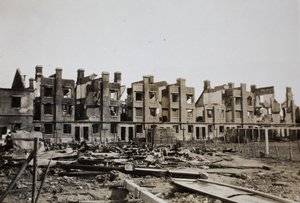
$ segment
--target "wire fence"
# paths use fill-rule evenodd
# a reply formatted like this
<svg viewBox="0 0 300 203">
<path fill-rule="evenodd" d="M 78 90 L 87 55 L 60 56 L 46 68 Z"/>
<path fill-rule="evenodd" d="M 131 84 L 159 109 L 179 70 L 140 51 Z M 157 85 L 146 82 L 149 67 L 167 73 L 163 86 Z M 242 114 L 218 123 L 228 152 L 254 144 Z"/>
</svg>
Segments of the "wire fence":
<svg viewBox="0 0 300 203">
<path fill-rule="evenodd" d="M 267 157 L 281 160 L 300 161 L 300 130 L 294 129 L 229 129 L 222 138 L 221 137 L 205 140 L 197 141 L 199 140 L 193 140 L 182 142 L 181 141 L 181 145 L 187 147 L 193 147 L 196 149 L 211 151 L 217 150 L 230 151 L 257 158 L 262 157 Z"/>
</svg>

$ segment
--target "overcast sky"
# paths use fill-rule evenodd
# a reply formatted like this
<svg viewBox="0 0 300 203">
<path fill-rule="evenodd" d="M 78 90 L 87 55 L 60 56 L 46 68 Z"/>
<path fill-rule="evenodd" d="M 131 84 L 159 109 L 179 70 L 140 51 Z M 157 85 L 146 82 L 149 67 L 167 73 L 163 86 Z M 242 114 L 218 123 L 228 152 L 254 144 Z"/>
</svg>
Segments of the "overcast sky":
<svg viewBox="0 0 300 203">
<path fill-rule="evenodd" d="M 275 96 L 279 103 L 285 100 L 285 86 L 292 87 L 296 105 L 300 105 L 299 20 L 299 0 L 155 0 L 151 1 L 141 0 L 45 0 L 0 0 L 0 65 L 1 69 L 0 82 L 0 87 L 11 87 L 16 68 L 20 68 L 22 74 L 27 75 L 27 85 L 29 78 L 34 77 L 36 65 L 43 65 L 44 76 L 48 76 L 54 73 L 57 67 L 63 68 L 63 77 L 69 79 L 76 79 L 77 69 L 84 68 L 86 76 L 95 73 L 100 77 L 103 70 L 110 72 L 112 80 L 114 71 L 122 71 L 122 83 L 128 87 L 135 81 L 141 80 L 144 75 L 154 75 L 154 81 L 160 81 L 164 80 L 170 83 L 175 83 L 177 78 L 185 78 L 188 86 L 195 87 L 197 98 L 203 90 L 203 80 L 211 80 L 211 87 L 233 82 L 238 86 L 242 83 L 246 83 L 248 89 L 252 83 L 258 87 L 275 86 Z"/>
</svg>

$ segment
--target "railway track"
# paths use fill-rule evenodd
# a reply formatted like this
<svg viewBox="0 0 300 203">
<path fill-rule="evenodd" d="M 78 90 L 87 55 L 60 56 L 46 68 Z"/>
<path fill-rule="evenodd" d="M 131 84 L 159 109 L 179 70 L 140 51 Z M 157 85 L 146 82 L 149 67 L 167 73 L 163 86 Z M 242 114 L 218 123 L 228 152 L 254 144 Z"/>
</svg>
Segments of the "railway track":
<svg viewBox="0 0 300 203">
<path fill-rule="evenodd" d="M 239 202 L 248 203 L 276 203 L 280 202 L 285 203 L 291 203 L 295 201 L 293 201 L 279 197 L 269 194 L 250 189 L 232 185 L 227 184 L 208 180 L 198 179 L 177 179 L 173 178 L 172 181 L 174 184 L 189 190 L 197 192 L 214 197 L 221 200 L 225 202 L 234 203 L 241 203 Z"/>
</svg>

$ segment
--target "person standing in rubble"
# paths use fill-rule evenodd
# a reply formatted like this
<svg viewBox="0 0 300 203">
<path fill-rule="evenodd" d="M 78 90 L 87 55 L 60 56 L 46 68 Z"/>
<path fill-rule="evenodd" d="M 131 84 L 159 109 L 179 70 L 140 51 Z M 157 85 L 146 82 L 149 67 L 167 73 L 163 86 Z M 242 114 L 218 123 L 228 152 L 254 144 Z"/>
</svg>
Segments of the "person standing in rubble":
<svg viewBox="0 0 300 203">
<path fill-rule="evenodd" d="M 6 137 L 5 141 L 6 143 L 5 150 L 8 151 L 8 150 L 13 148 L 13 144 L 12 139 L 10 131 Z"/>
</svg>

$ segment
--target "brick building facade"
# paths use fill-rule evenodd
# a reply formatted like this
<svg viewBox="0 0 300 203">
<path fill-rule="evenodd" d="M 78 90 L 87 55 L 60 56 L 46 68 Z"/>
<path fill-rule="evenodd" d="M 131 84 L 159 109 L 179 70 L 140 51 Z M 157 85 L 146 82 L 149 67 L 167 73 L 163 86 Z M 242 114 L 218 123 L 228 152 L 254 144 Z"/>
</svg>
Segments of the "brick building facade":
<svg viewBox="0 0 300 203">
<path fill-rule="evenodd" d="M 121 72 L 115 72 L 112 81 L 108 72 L 103 72 L 98 79 L 96 73 L 86 76 L 83 69 L 78 69 L 76 82 L 71 79 L 63 79 L 63 69 L 57 68 L 55 74 L 44 78 L 42 66 L 36 66 L 35 79 L 30 79 L 28 89 L 25 85 L 24 79 L 18 68 L 11 89 L 0 88 L 0 92 L 5 96 L 0 99 L 1 109 L 0 117 L 2 134 L 20 129 L 31 131 L 39 131 L 43 133 L 44 138 L 57 143 L 61 142 L 78 141 L 85 139 L 91 142 L 124 142 L 133 141 L 146 144 L 151 143 L 157 145 L 176 140 L 199 140 L 223 136 L 228 129 L 247 128 L 257 128 L 261 124 L 295 124 L 299 119 L 299 109 L 294 103 L 291 88 L 286 87 L 286 99 L 281 105 L 275 100 L 274 87 L 257 88 L 253 84 L 248 92 L 244 83 L 237 87 L 230 83 L 212 88 L 209 81 L 205 80 L 202 94 L 195 100 L 195 87 L 187 87 L 185 79 L 180 78 L 173 84 L 168 84 L 164 81 L 154 82 L 154 76 L 144 76 L 143 80 L 131 83 L 131 88 L 127 88 L 127 96 L 125 101 L 120 100 L 125 90 L 125 86 L 121 84 Z"/>
</svg>

